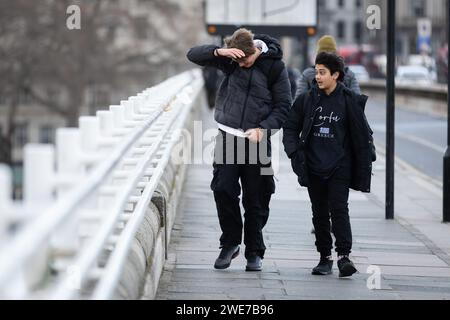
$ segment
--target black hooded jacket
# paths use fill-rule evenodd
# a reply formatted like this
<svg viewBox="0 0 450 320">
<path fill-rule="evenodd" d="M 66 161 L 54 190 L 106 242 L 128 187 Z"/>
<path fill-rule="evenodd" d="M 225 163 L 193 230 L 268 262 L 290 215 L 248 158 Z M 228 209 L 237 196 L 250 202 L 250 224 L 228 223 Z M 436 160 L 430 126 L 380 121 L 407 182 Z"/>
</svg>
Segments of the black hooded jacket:
<svg viewBox="0 0 450 320">
<path fill-rule="evenodd" d="M 280 129 L 288 114 L 292 101 L 288 76 L 285 66 L 281 59 L 283 54 L 280 44 L 277 40 L 266 35 L 255 35 L 254 39 L 259 39 L 265 42 L 269 49 L 266 53 L 261 54 L 251 68 L 242 68 L 230 58 L 214 56 L 214 50 L 221 47 L 213 45 L 204 45 L 191 48 L 187 54 L 189 60 L 201 66 L 214 66 L 224 72 L 225 77 L 221 84 L 217 95 L 215 109 L 215 120 L 219 123 L 237 129 L 247 130 L 252 128 L 275 129 Z M 274 83 L 270 83 L 269 75 L 276 70 L 280 70 L 275 76 Z"/>
<path fill-rule="evenodd" d="M 345 101 L 345 110 L 347 118 L 352 164 L 351 169 L 351 179 L 350 188 L 367 193 L 370 192 L 372 169 L 372 158 L 373 140 L 371 136 L 371 131 L 364 113 L 365 105 L 367 101 L 368 97 L 364 95 L 359 95 L 344 86 L 342 91 Z M 305 148 L 309 142 L 311 131 L 315 116 L 316 107 L 320 99 L 320 93 L 317 87 L 313 87 L 310 91 L 303 93 L 297 98 L 283 127 L 283 142 L 286 153 L 291 160 L 294 172 L 297 174 L 300 185 L 307 187 L 309 186 L 309 171 L 305 157 Z"/>
</svg>

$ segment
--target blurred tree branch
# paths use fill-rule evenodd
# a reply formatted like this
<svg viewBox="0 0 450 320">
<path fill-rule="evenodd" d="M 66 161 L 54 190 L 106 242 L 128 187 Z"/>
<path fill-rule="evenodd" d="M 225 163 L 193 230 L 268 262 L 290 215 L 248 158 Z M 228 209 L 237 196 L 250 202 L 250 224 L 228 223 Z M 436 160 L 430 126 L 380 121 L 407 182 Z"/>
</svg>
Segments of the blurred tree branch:
<svg viewBox="0 0 450 320">
<path fill-rule="evenodd" d="M 7 129 L 2 139 L 2 147 L 10 148 L 13 143 L 12 136 L 21 94 L 29 94 L 35 103 L 64 118 L 68 126 L 76 126 L 82 108 L 86 106 L 86 98 L 88 91 L 97 86 L 104 86 L 114 91 L 118 88 L 126 90 L 130 78 L 141 84 L 142 88 L 147 87 L 154 74 L 154 70 L 163 70 L 168 67 L 175 69 L 185 63 L 185 53 L 188 47 L 194 45 L 203 27 L 201 20 L 192 17 L 193 12 L 184 10 L 179 1 L 169 0 L 152 0 L 136 2 L 137 7 L 132 8 L 129 1 L 83 0 L 0 0 L 0 73 L 7 76 L 0 77 L 0 93 L 8 103 Z M 81 30 L 70 30 L 66 27 L 67 7 L 74 4 L 81 8 Z M 59 88 L 57 99 L 49 95 L 49 88 Z"/>
</svg>

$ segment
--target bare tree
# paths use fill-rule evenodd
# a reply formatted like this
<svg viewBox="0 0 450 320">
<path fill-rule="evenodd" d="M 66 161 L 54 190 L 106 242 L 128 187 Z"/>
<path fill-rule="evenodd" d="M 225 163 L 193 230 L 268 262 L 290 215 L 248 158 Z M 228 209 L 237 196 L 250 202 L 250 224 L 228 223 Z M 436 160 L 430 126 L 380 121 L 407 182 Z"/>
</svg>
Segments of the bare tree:
<svg viewBox="0 0 450 320">
<path fill-rule="evenodd" d="M 0 0 L 0 72 L 7 77 L 0 77 L 0 93 L 7 100 L 7 129 L 1 140 L 1 153 L 7 162 L 11 163 L 11 151 L 16 114 L 21 94 L 29 94 L 33 100 L 53 114 L 61 116 L 68 126 L 76 126 L 82 107 L 86 105 L 86 93 L 95 86 L 103 86 L 113 89 L 126 87 L 131 79 L 142 82 L 141 87 L 147 87 L 154 78 L 155 71 L 161 70 L 163 66 L 171 66 L 165 77 L 185 67 L 185 49 L 194 44 L 196 38 L 200 36 L 203 25 L 200 18 L 193 19 L 192 15 L 202 11 L 188 12 L 184 11 L 180 1 L 172 0 L 153 0 L 134 2 L 144 10 L 142 16 L 131 10 L 129 1 L 88 0 Z M 81 30 L 70 30 L 66 27 L 67 9 L 73 3 L 81 8 Z M 61 94 L 55 98 L 51 93 L 51 88 L 56 88 Z M 199 10 L 202 4 L 198 0 Z"/>
<path fill-rule="evenodd" d="M 0 1 L 0 72 L 3 76 L 0 79 L 0 93 L 6 105 L 6 127 L 5 132 L 0 135 L 0 162 L 4 162 L 8 164 L 12 164 L 12 156 L 13 134 L 15 130 L 15 118 L 19 102 L 21 91 L 24 87 L 26 80 L 30 73 L 29 67 L 32 57 L 23 33 L 15 30 L 21 30 L 25 20 L 30 16 L 33 16 L 33 9 L 25 12 L 20 12 L 20 8 L 25 0 L 18 0 L 12 7 L 10 1 Z"/>
</svg>

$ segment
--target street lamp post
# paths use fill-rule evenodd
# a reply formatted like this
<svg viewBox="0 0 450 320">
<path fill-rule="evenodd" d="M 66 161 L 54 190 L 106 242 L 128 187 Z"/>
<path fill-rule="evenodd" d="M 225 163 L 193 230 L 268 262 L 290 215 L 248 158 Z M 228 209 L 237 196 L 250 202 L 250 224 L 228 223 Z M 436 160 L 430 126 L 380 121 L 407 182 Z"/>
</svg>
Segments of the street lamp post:
<svg viewBox="0 0 450 320">
<path fill-rule="evenodd" d="M 395 41 L 396 5 L 394 0 L 387 1 L 388 6 L 387 11 L 388 18 L 387 33 L 387 79 L 386 86 L 387 90 L 386 97 L 386 148 L 386 199 L 385 208 L 386 219 L 394 219 L 394 171 L 395 149 L 395 52 Z"/>
<path fill-rule="evenodd" d="M 444 173 L 443 180 L 443 222 L 450 222 L 450 50 L 448 52 L 448 56 L 447 65 L 448 69 L 447 76 L 448 88 L 447 99 L 448 103 L 447 118 L 447 149 L 445 153 L 443 162 L 444 166 L 443 175 Z M 448 30 L 447 34 L 447 38 L 449 49 L 450 49 L 450 4 L 450 0 L 448 0 L 447 7 L 448 14 L 447 23 Z"/>
</svg>

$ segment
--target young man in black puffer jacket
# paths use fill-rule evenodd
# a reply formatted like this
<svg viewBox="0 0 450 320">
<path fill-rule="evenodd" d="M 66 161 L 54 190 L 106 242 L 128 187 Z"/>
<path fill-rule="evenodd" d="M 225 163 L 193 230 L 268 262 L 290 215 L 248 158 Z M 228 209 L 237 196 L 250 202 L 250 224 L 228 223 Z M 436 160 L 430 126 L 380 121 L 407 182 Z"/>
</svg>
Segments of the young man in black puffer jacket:
<svg viewBox="0 0 450 320">
<path fill-rule="evenodd" d="M 317 250 L 320 254 L 320 262 L 311 273 L 315 275 L 331 274 L 333 262 L 331 258 L 332 242 L 330 231 L 330 213 L 338 258 L 339 276 L 344 277 L 350 276 L 357 271 L 354 265 L 349 258 L 352 246 L 352 234 L 348 206 L 349 188 L 364 192 L 370 192 L 372 165 L 372 141 L 368 124 L 364 112 L 367 96 L 358 95 L 344 86 L 341 82 L 344 75 L 344 64 L 342 59 L 334 54 L 323 52 L 316 57 L 316 79 L 318 87 L 313 87 L 307 92 L 302 94 L 297 98 L 283 127 L 283 142 L 287 155 L 291 160 L 293 169 L 301 186 L 307 187 L 312 206 Z"/>
<path fill-rule="evenodd" d="M 229 267 L 232 259 L 238 255 L 244 228 L 245 256 L 247 260 L 246 271 L 261 271 L 265 248 L 262 231 L 268 219 L 270 198 L 275 189 L 270 159 L 270 139 L 271 131 L 280 129 L 287 116 L 292 101 L 289 80 L 285 66 L 281 59 L 282 55 L 281 47 L 277 40 L 266 35 L 253 35 L 249 30 L 239 29 L 230 37 L 225 40 L 226 48 L 221 48 L 214 45 L 204 45 L 190 49 L 187 56 L 190 61 L 202 66 L 213 66 L 223 71 L 225 77 L 220 86 L 215 103 L 215 118 L 220 131 L 216 139 L 213 178 L 211 185 L 214 194 L 222 235 L 220 239 L 221 252 L 214 265 L 218 269 L 224 269 Z M 245 223 L 243 223 L 240 211 L 239 197 L 242 184 Z"/>
</svg>

